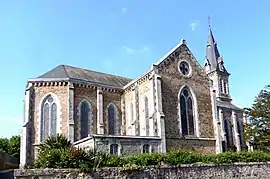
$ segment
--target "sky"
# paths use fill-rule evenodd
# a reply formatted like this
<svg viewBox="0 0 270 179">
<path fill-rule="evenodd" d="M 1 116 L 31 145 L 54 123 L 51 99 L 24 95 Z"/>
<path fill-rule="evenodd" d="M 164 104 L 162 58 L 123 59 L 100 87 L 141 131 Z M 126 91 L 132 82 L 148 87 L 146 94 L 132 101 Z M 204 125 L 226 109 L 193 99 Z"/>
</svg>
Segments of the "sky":
<svg viewBox="0 0 270 179">
<path fill-rule="evenodd" d="M 36 77 L 61 64 L 76 66 L 132 78 L 136 78 L 180 42 L 184 38 L 193 54 L 202 66 L 204 61 L 208 30 L 208 16 L 210 16 L 213 33 L 227 69 L 231 74 L 229 83 L 231 95 L 237 105 L 244 107 L 250 107 L 255 97 L 265 85 L 270 84 L 270 74 L 269 70 L 270 64 L 269 54 L 270 50 L 270 13 L 269 9 L 270 1 L 260 0 L 255 1 L 233 0 L 222 1 L 208 0 L 191 0 L 187 1 L 177 0 L 150 0 L 146 1 L 140 0 L 122 0 L 106 1 L 82 0 L 78 1 L 72 0 L 11 0 L 7 1 L 0 1 L 0 78 L 1 82 L 0 91 L 0 137 L 8 137 L 19 134 L 23 118 L 23 105 L 24 95 L 27 79 Z"/>
</svg>

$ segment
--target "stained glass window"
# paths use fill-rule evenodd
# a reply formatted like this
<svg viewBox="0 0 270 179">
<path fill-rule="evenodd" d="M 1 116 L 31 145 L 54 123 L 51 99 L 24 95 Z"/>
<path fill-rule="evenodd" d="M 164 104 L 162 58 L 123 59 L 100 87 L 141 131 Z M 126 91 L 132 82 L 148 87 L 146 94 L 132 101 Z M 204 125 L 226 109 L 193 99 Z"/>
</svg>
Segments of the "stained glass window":
<svg viewBox="0 0 270 179">
<path fill-rule="evenodd" d="M 44 100 L 42 104 L 41 111 L 42 115 L 41 113 L 40 130 L 40 135 L 41 142 L 45 140 L 51 135 L 55 135 L 57 132 L 57 105 L 55 99 L 50 95 L 48 95 Z"/>
<path fill-rule="evenodd" d="M 181 116 L 180 114 L 181 120 L 181 127 L 182 135 L 193 135 L 195 134 L 194 123 L 194 107 L 191 93 L 190 92 L 188 89 L 189 88 L 184 88 L 181 93 L 180 96 L 180 110 Z"/>
<path fill-rule="evenodd" d="M 84 101 L 81 103 L 80 110 L 80 139 L 82 139 L 87 137 L 89 137 L 87 136 L 91 134 L 90 130 L 91 128 L 91 108 L 88 103 L 89 102 Z"/>
<path fill-rule="evenodd" d="M 116 129 L 116 118 L 115 120 L 116 116 L 116 110 L 114 105 L 112 103 L 108 108 L 108 134 L 111 135 L 115 135 Z"/>
</svg>

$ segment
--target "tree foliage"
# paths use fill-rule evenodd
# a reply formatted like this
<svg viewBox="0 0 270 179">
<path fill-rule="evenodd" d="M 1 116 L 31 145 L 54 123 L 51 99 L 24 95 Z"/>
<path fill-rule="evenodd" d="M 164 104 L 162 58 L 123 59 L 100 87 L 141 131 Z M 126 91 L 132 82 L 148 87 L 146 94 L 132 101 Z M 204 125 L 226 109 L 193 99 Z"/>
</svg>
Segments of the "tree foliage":
<svg viewBox="0 0 270 179">
<path fill-rule="evenodd" d="M 270 152 L 270 85 L 268 85 L 262 90 L 261 91 L 255 99 L 254 103 L 250 109 L 248 109 L 247 117 L 246 134 L 246 139 L 249 140 L 250 136 L 254 136 L 254 145 L 255 149 L 266 151 Z"/>
<path fill-rule="evenodd" d="M 20 136 L 16 135 L 17 136 L 13 136 L 10 138 L 0 138 L 0 150 L 10 155 L 19 159 L 20 157 Z"/>
<path fill-rule="evenodd" d="M 47 140 L 46 140 L 42 143 L 40 144 L 39 148 L 40 152 L 44 152 L 45 150 L 56 149 L 67 149 L 71 147 L 72 145 L 70 141 L 64 136 L 60 134 L 56 134 L 58 135 L 49 136 Z"/>
<path fill-rule="evenodd" d="M 32 167 L 37 168 L 79 168 L 83 171 L 88 171 L 89 169 L 96 168 L 104 166 L 107 161 L 108 155 L 104 153 L 91 149 L 85 149 L 74 147 L 66 137 L 60 134 L 54 136 L 50 136 L 47 140 L 40 144 L 39 148 L 39 152 L 33 166 L 25 166 L 32 168 Z"/>
</svg>

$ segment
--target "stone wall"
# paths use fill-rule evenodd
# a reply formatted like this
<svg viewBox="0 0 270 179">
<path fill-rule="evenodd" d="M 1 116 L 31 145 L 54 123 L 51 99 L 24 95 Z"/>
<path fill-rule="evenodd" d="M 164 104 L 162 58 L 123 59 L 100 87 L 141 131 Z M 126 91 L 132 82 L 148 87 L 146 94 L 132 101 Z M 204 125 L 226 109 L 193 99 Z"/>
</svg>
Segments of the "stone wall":
<svg viewBox="0 0 270 179">
<path fill-rule="evenodd" d="M 215 153 L 216 148 L 215 143 L 216 141 L 213 139 L 194 139 L 174 138 L 176 139 L 171 138 L 170 139 L 166 139 L 167 151 L 184 150 L 194 150 L 207 154 L 211 154 Z"/>
<path fill-rule="evenodd" d="M 36 85 L 34 88 L 35 97 L 34 116 L 34 142 L 35 144 L 39 144 L 39 121 L 41 113 L 40 109 L 42 101 L 48 94 L 52 94 L 56 95 L 60 102 L 60 128 L 59 132 L 65 135 L 67 135 L 68 130 L 67 127 L 67 120 L 66 120 L 68 117 L 67 113 L 68 109 L 68 90 L 67 83 L 65 84 L 61 84 L 53 86 L 53 85 L 48 86 L 44 85 L 40 86 Z"/>
<path fill-rule="evenodd" d="M 150 153 L 155 152 L 160 152 L 160 139 L 157 137 L 150 137 L 130 136 L 109 136 L 97 135 L 93 135 L 93 136 L 83 139 L 74 143 L 75 146 L 83 148 L 85 147 L 94 148 L 100 151 L 102 151 L 106 153 L 110 153 L 110 145 L 112 144 L 116 144 L 118 145 L 117 150 L 117 155 L 122 155 L 141 154 L 143 151 L 143 145 L 148 144 L 149 146 L 149 151 Z"/>
<path fill-rule="evenodd" d="M 155 166 L 141 170 L 135 171 L 123 171 L 119 168 L 106 168 L 98 169 L 89 174 L 80 173 L 78 169 L 46 169 L 24 170 L 15 170 L 14 175 L 16 179 L 57 179 L 61 178 L 64 179 L 71 179 L 75 178 L 80 179 L 89 179 L 93 178 L 98 179 L 104 178 L 117 179 L 140 179 L 144 178 L 151 179 L 156 179 L 160 178 L 165 179 L 176 179 L 180 178 L 191 179 L 203 179 L 207 178 L 220 179 L 235 179 L 239 178 L 252 179 L 268 179 L 270 175 L 270 163 L 251 163 L 247 164 L 220 165 L 192 165 L 170 166 Z"/>
<path fill-rule="evenodd" d="M 168 59 L 166 63 L 165 62 L 158 65 L 158 73 L 162 79 L 162 95 L 163 111 L 165 115 L 165 122 L 166 138 L 173 138 L 181 136 L 179 132 L 179 106 L 179 92 L 183 87 L 187 86 L 191 92 L 193 92 L 195 115 L 194 122 L 198 137 L 209 138 L 214 138 L 213 119 L 212 114 L 212 110 L 209 79 L 199 64 L 193 56 L 189 50 L 186 45 L 181 45 L 171 56 L 166 59 Z M 182 60 L 188 63 L 191 72 L 190 75 L 185 76 L 180 73 L 179 69 L 179 65 Z M 198 122 L 195 121 L 197 117 Z"/>
<path fill-rule="evenodd" d="M 86 100 L 91 106 L 91 115 L 92 113 L 91 120 L 91 129 L 90 129 L 92 134 L 97 134 L 96 127 L 97 121 L 96 123 L 97 115 L 97 93 L 95 88 L 91 88 L 86 86 L 87 85 L 81 85 L 77 84 L 75 85 L 74 86 L 74 135 L 75 141 L 80 140 L 78 137 L 79 135 L 79 125 L 78 127 L 79 122 L 80 112 L 79 105 L 81 101 Z"/>
</svg>

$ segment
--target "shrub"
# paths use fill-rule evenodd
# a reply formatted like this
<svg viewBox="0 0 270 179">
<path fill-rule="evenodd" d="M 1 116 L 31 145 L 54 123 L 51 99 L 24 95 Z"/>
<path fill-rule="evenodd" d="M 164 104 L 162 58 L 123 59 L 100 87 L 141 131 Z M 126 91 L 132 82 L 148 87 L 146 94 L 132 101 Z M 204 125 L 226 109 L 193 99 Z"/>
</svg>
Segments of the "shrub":
<svg viewBox="0 0 270 179">
<path fill-rule="evenodd" d="M 124 161 L 123 157 L 121 157 L 113 155 L 109 155 L 107 160 L 105 166 L 112 167 L 121 167 L 126 163 L 128 162 Z"/>
<path fill-rule="evenodd" d="M 34 167 L 37 168 L 68 168 L 69 166 L 68 150 L 64 149 L 49 149 L 51 150 L 46 150 L 40 153 L 39 154 L 36 161 L 35 160 Z"/>
<path fill-rule="evenodd" d="M 128 164 L 133 164 L 143 166 L 156 165 L 160 165 L 163 160 L 163 155 L 160 153 L 155 153 L 151 154 L 149 153 L 146 153 L 142 154 L 136 155 L 125 157 L 124 161 L 126 161 L 123 163 Z"/>
<path fill-rule="evenodd" d="M 165 164 L 166 163 L 170 165 L 186 164 L 190 164 L 200 162 L 202 161 L 200 155 L 194 152 L 186 151 L 173 151 L 175 152 L 170 152 L 166 154 L 165 160 Z"/>
<path fill-rule="evenodd" d="M 80 168 L 82 171 L 86 172 L 93 168 L 108 167 L 119 167 L 125 171 L 142 169 L 146 166 L 166 164 L 171 165 L 187 164 L 202 163 L 229 164 L 239 162 L 263 162 L 270 161 L 270 153 L 265 153 L 257 151 L 253 152 L 228 152 L 222 153 L 215 155 L 204 155 L 197 153 L 194 151 L 175 151 L 169 152 L 165 154 L 157 153 L 148 153 L 123 157 L 111 155 L 95 150 L 91 149 L 84 149 L 73 147 L 67 139 L 64 136 L 58 135 L 49 138 L 41 144 L 40 148 L 40 152 L 37 159 L 34 163 L 34 168 Z"/>
<path fill-rule="evenodd" d="M 53 136 L 49 136 L 49 138 L 42 143 L 41 143 L 39 147 L 39 151 L 42 152 L 46 150 L 53 149 L 67 149 L 71 147 L 72 147 L 72 145 L 70 141 L 63 135 L 62 134 L 58 134 Z"/>
</svg>

